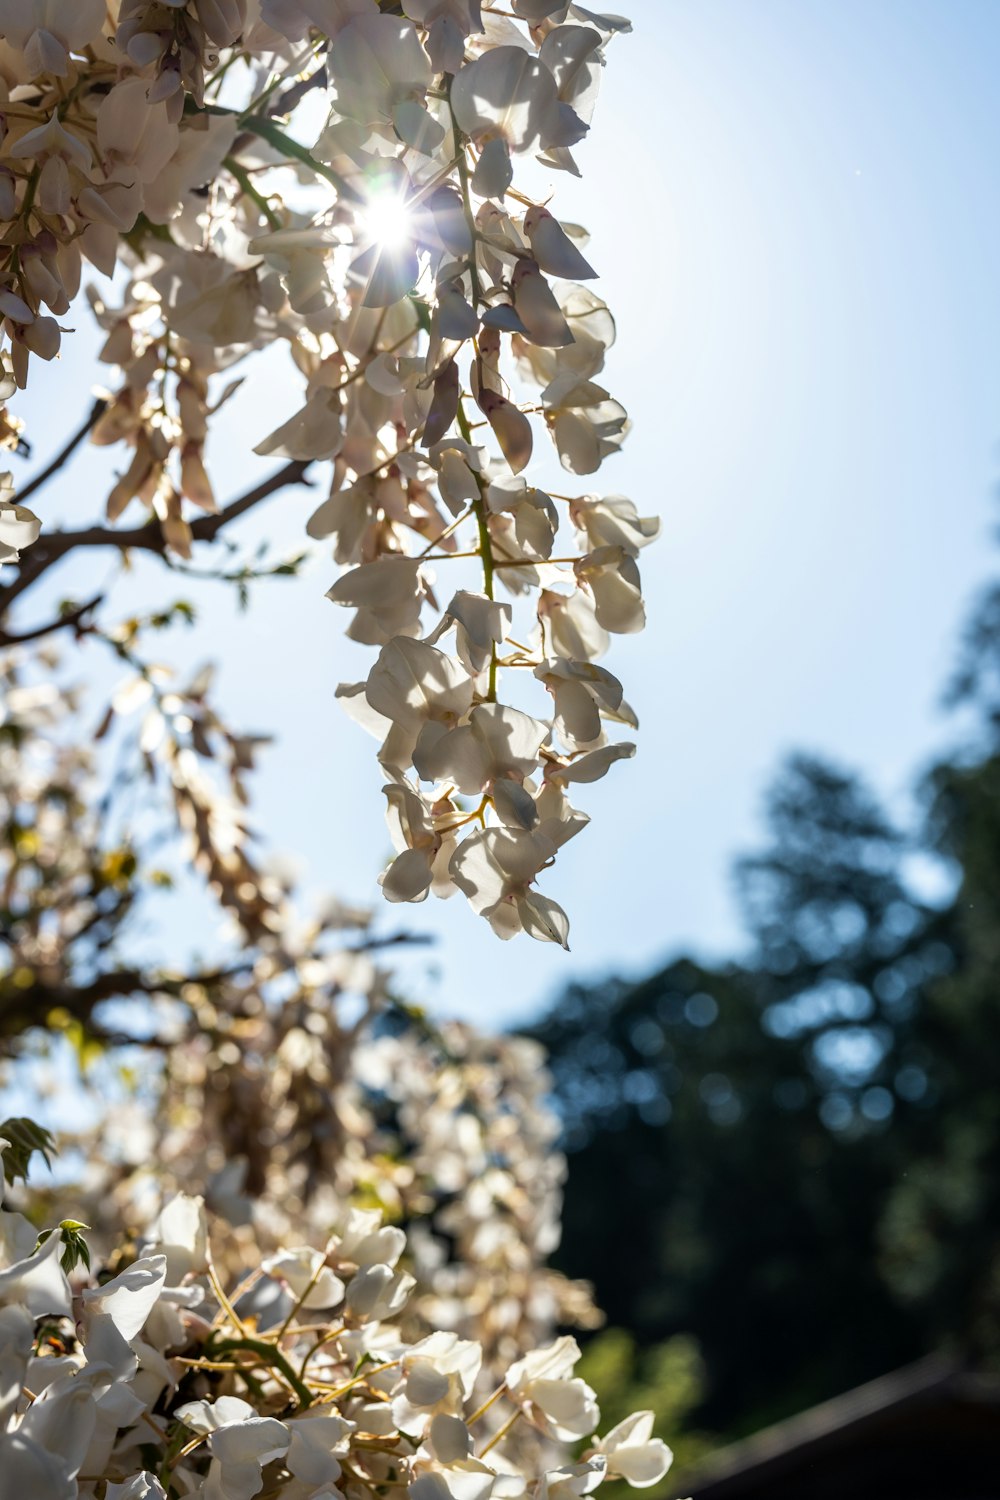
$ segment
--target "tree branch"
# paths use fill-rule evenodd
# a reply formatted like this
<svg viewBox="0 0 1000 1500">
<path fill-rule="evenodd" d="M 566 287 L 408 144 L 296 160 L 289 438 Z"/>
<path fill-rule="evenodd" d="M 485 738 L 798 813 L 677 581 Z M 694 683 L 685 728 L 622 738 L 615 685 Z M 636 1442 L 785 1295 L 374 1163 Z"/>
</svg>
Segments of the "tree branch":
<svg viewBox="0 0 1000 1500">
<path fill-rule="evenodd" d="M 107 407 L 108 403 L 104 398 L 97 398 L 83 422 L 52 461 L 44 469 L 17 492 L 16 499 L 19 504 L 23 503 L 47 483 L 68 461 L 75 451 L 85 439 Z"/>
<path fill-rule="evenodd" d="M 0 619 L 16 599 L 32 585 L 55 563 L 77 548 L 112 547 L 122 551 L 137 549 L 164 556 L 167 546 L 159 520 L 152 520 L 141 526 L 129 529 L 96 526 L 75 531 L 58 531 L 43 535 L 24 556 L 15 581 L 0 590 Z M 193 540 L 213 542 L 224 527 L 282 488 L 305 481 L 309 460 L 292 460 L 259 484 L 216 514 L 203 516 L 191 525 Z"/>
<path fill-rule="evenodd" d="M 0 648 L 22 644 L 41 638 L 58 630 L 77 626 L 86 615 L 100 606 L 104 598 L 103 594 L 98 594 L 89 601 L 70 610 L 49 622 L 22 633 L 14 633 L 0 630 Z"/>
<path fill-rule="evenodd" d="M 177 997 L 188 982 L 209 987 L 245 973 L 248 965 L 239 965 L 231 968 L 192 973 L 177 977 L 158 976 L 135 968 L 125 968 L 106 971 L 84 985 L 50 985 L 37 980 L 21 990 L 0 977 L 0 1043 L 14 1040 L 33 1028 L 48 1027 L 48 1015 L 55 1010 L 62 1011 L 89 1028 L 93 1010 L 108 1000 L 132 997 L 165 995 Z"/>
</svg>

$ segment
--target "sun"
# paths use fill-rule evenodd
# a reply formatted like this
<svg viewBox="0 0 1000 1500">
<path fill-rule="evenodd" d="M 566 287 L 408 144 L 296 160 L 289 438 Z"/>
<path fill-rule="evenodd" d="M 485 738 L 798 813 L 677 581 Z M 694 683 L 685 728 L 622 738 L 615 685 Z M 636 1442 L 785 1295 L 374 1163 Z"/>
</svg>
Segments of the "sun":
<svg viewBox="0 0 1000 1500">
<path fill-rule="evenodd" d="M 366 236 L 370 242 L 389 250 L 397 249 L 411 242 L 413 226 L 411 213 L 405 201 L 397 193 L 382 190 L 371 195 L 359 217 Z"/>
</svg>

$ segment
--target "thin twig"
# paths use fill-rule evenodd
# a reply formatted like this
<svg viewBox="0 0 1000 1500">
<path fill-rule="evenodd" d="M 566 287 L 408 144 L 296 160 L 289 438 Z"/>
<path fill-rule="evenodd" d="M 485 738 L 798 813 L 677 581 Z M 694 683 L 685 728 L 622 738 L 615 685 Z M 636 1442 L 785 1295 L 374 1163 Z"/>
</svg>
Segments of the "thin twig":
<svg viewBox="0 0 1000 1500">
<path fill-rule="evenodd" d="M 77 548 L 112 547 L 122 551 L 137 549 L 163 556 L 168 548 L 159 520 L 152 520 L 141 526 L 127 529 L 97 526 L 75 531 L 58 531 L 42 535 L 20 562 L 18 576 L 0 591 L 0 619 L 19 595 L 34 583 L 55 562 Z M 212 542 L 224 527 L 282 488 L 304 482 L 309 460 L 292 460 L 216 514 L 203 516 L 193 522 L 190 528 L 193 540 Z"/>
<path fill-rule="evenodd" d="M 480 1460 L 498 1444 L 510 1431 L 522 1414 L 519 1407 L 511 1417 L 506 1420 L 483 1448 L 478 1456 Z"/>
<path fill-rule="evenodd" d="M 64 466 L 89 433 L 106 409 L 108 404 L 104 398 L 97 398 L 83 422 L 52 461 L 37 475 L 18 491 L 16 500 L 19 504 L 35 493 Z"/>
<path fill-rule="evenodd" d="M 99 607 L 103 603 L 104 595 L 99 594 L 85 603 L 70 610 L 51 621 L 24 632 L 14 633 L 0 630 L 0 647 L 7 647 L 31 642 L 61 629 L 78 626 L 84 617 Z"/>
</svg>

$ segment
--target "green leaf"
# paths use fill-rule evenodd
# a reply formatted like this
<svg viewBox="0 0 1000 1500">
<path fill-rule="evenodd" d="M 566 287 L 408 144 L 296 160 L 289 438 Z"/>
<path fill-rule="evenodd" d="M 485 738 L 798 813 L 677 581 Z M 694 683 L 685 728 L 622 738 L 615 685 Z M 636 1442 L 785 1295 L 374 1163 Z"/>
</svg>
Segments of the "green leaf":
<svg viewBox="0 0 1000 1500">
<path fill-rule="evenodd" d="M 31 1157 L 36 1150 L 41 1154 L 47 1166 L 51 1166 L 51 1158 L 56 1149 L 52 1134 L 32 1120 L 24 1117 L 12 1117 L 0 1124 L 0 1139 L 8 1143 L 3 1153 L 3 1170 L 6 1181 L 12 1184 L 18 1179 L 26 1181 Z"/>
<path fill-rule="evenodd" d="M 57 1227 L 62 1234 L 63 1248 L 60 1260 L 63 1270 L 68 1274 L 81 1262 L 89 1272 L 91 1268 L 90 1252 L 82 1233 L 91 1227 L 79 1221 L 65 1218 Z M 50 1229 L 40 1232 L 36 1245 L 36 1249 L 40 1248 L 50 1237 L 54 1231 Z"/>
</svg>

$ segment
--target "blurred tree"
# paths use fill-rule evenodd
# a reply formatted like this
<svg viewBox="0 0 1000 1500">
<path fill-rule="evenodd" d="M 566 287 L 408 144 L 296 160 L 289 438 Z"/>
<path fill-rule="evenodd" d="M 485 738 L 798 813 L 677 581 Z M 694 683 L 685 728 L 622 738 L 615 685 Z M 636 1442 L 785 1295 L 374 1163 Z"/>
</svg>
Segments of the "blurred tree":
<svg viewBox="0 0 1000 1500">
<path fill-rule="evenodd" d="M 677 1335 L 661 1343 L 641 1348 L 632 1334 L 621 1328 L 605 1328 L 587 1343 L 577 1372 L 599 1393 L 603 1425 L 610 1429 L 636 1409 L 654 1412 L 656 1433 L 668 1441 L 674 1456 L 674 1468 L 649 1492 L 649 1500 L 676 1493 L 676 1475 L 702 1460 L 714 1447 L 711 1437 L 690 1424 L 691 1414 L 700 1406 L 704 1392 L 704 1364 L 696 1341 L 688 1335 Z"/>
<path fill-rule="evenodd" d="M 737 863 L 737 885 L 753 943 L 745 960 L 711 969 L 681 958 L 639 985 L 616 980 L 570 990 L 533 1033 L 549 1048 L 570 1162 L 560 1266 L 571 1274 L 586 1265 L 611 1324 L 647 1350 L 685 1334 L 694 1337 L 705 1361 L 704 1399 L 694 1413 L 698 1423 L 740 1432 L 823 1399 L 939 1346 L 979 1359 L 1000 1355 L 1000 1097 L 995 1086 L 1000 1030 L 995 981 L 1000 949 L 1000 714 L 996 708 L 1000 630 L 1000 593 L 990 592 L 972 624 L 953 696 L 975 708 L 976 749 L 937 767 L 922 783 L 926 815 L 916 836 L 900 832 L 859 778 L 812 756 L 794 755 L 779 772 L 768 798 L 764 848 Z M 933 904 L 916 894 L 929 860 L 948 876 L 948 899 Z"/>
</svg>

